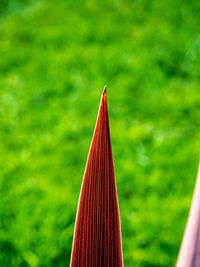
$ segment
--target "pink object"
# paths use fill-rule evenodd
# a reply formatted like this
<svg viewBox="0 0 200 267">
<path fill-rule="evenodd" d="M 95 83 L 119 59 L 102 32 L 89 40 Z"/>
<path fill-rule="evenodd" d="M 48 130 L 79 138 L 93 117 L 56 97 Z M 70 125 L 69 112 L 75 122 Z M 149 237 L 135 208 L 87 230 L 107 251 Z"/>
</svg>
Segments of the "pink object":
<svg viewBox="0 0 200 267">
<path fill-rule="evenodd" d="M 200 267 L 200 165 L 195 188 L 191 207 L 186 227 L 184 235 L 177 262 L 176 267 Z"/>
</svg>

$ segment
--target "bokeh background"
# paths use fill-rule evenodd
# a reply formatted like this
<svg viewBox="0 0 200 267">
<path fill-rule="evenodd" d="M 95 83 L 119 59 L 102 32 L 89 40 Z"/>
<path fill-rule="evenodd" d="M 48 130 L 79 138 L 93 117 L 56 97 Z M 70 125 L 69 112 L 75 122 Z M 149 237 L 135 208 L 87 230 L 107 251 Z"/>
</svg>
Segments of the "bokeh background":
<svg viewBox="0 0 200 267">
<path fill-rule="evenodd" d="M 100 98 L 104 84 L 108 85 L 108 99 L 111 133 L 120 207 L 123 241 L 124 262 L 126 267 L 139 266 L 173 266 L 176 260 L 189 209 L 198 166 L 200 138 L 200 0 L 110 0 L 105 1 L 87 0 L 0 0 L 0 267 L 57 267 L 69 266 L 74 224 L 79 193 L 87 156 L 95 124 Z"/>
</svg>

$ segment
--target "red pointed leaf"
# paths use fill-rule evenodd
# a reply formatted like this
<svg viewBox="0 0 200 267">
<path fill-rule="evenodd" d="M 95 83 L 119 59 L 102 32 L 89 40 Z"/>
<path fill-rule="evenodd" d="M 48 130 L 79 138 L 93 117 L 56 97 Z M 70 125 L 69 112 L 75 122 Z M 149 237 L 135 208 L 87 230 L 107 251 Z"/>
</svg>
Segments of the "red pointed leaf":
<svg viewBox="0 0 200 267">
<path fill-rule="evenodd" d="M 121 234 L 120 220 L 118 202 L 116 183 L 113 159 L 111 145 L 108 115 L 106 90 L 104 89 L 100 105 L 96 126 L 93 137 L 88 157 L 82 184 L 76 220 L 70 267 L 118 267 L 124 266 L 123 265 Z"/>
</svg>

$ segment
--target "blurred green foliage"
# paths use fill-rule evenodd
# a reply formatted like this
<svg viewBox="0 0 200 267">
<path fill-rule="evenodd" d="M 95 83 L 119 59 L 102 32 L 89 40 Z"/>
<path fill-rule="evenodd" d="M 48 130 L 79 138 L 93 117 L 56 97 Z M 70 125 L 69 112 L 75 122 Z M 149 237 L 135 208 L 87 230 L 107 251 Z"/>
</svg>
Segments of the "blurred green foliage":
<svg viewBox="0 0 200 267">
<path fill-rule="evenodd" d="M 171 266 L 175 264 L 190 204 L 197 171 L 200 141 L 199 136 L 200 102 L 200 0 L 118 0 L 114 1 L 76 0 L 0 0 L 0 209 L 0 266 L 5 267 L 60 267 L 69 265 L 75 217 L 79 193 L 87 156 L 94 128 L 101 94 L 104 84 L 108 84 L 108 99 L 111 133 L 117 180 L 122 225 L 124 260 L 126 267 L 137 266 Z"/>
</svg>

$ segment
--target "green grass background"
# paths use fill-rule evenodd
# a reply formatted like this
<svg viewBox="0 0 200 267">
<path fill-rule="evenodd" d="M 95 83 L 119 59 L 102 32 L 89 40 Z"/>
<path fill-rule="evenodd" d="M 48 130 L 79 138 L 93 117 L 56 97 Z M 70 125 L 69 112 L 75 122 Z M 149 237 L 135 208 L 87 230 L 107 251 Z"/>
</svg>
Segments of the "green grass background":
<svg viewBox="0 0 200 267">
<path fill-rule="evenodd" d="M 101 94 L 104 84 L 108 85 L 108 101 L 112 142 L 120 206 L 125 267 L 140 266 L 171 266 L 175 264 L 189 209 L 198 166 L 199 151 L 200 93 L 200 0 L 118 0 L 114 1 L 76 0 L 0 0 L 0 267 L 57 267 L 69 266 L 74 224 L 79 193 L 87 156 L 95 124 Z"/>
</svg>

